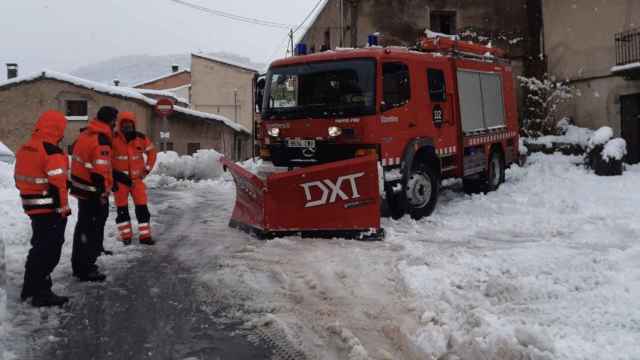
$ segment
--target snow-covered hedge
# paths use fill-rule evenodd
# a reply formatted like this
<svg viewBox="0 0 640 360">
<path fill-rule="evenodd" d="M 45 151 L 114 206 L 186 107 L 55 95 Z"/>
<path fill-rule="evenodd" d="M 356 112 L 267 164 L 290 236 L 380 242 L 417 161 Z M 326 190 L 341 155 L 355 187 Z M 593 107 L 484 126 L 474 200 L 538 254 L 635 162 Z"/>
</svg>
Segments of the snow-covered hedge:
<svg viewBox="0 0 640 360">
<path fill-rule="evenodd" d="M 625 140 L 621 138 L 616 138 L 611 140 L 606 143 L 602 152 L 602 157 L 606 162 L 613 161 L 621 161 L 627 153 L 627 145 Z"/>
<path fill-rule="evenodd" d="M 216 179 L 222 176 L 223 172 L 223 167 L 219 161 L 222 155 L 214 150 L 200 150 L 192 156 L 184 155 L 180 156 L 175 152 L 171 151 L 159 153 L 157 164 L 152 173 L 154 175 L 164 175 L 180 179 L 207 180 Z"/>
</svg>

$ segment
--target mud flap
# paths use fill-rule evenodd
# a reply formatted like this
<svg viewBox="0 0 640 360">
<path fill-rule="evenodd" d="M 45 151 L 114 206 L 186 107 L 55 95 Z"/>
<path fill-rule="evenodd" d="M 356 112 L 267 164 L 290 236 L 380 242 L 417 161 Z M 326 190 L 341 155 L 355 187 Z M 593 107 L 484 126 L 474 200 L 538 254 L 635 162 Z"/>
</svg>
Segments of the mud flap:
<svg viewBox="0 0 640 360">
<path fill-rule="evenodd" d="M 232 175 L 236 184 L 236 202 L 229 226 L 246 231 L 260 238 L 267 239 L 285 236 L 296 236 L 320 238 L 346 238 L 366 240 L 383 240 L 385 231 L 380 227 L 380 201 L 379 180 L 377 159 L 373 156 L 359 158 L 310 167 L 271 175 L 265 178 L 261 178 L 229 160 L 220 159 L 224 166 Z"/>
</svg>

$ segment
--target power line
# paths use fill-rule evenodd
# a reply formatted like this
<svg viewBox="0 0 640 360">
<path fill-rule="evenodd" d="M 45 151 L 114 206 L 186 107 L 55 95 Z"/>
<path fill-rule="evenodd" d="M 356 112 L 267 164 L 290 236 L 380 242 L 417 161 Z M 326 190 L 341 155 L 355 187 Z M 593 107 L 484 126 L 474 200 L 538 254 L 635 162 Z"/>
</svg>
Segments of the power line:
<svg viewBox="0 0 640 360">
<path fill-rule="evenodd" d="M 293 27 L 292 25 L 254 18 L 246 17 L 222 11 L 209 8 L 181 0 L 169 0 L 175 3 L 194 9 L 214 15 L 237 21 L 239 21 L 251 24 L 268 27 L 282 29 L 289 29 Z"/>
<path fill-rule="evenodd" d="M 297 33 L 302 27 L 310 18 L 315 12 L 317 9 L 325 0 L 319 0 L 313 8 L 304 19 L 296 28 L 296 29 L 292 32 Z"/>
</svg>

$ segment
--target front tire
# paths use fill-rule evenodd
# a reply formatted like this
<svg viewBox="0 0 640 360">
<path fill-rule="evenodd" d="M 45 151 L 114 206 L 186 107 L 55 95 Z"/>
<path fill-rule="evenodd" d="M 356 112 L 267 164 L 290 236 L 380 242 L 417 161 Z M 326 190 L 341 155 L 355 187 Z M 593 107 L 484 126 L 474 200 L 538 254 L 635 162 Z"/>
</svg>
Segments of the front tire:
<svg viewBox="0 0 640 360">
<path fill-rule="evenodd" d="M 438 198 L 440 185 L 440 177 L 436 170 L 422 163 L 416 163 L 410 172 L 404 182 L 403 189 L 403 193 L 406 203 L 407 213 L 415 220 L 419 220 L 432 214 L 436 206 Z"/>
</svg>

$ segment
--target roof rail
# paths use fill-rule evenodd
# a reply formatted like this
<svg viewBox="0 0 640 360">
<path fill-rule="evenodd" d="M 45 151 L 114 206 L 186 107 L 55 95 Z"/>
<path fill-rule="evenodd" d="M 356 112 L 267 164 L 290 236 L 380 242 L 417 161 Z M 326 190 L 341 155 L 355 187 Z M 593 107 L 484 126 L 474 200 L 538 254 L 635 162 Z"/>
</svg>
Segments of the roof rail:
<svg viewBox="0 0 640 360">
<path fill-rule="evenodd" d="M 501 49 L 471 42 L 454 39 L 450 37 L 436 36 L 429 36 L 422 39 L 420 43 L 421 50 L 425 52 L 438 52 L 447 53 L 457 57 L 479 60 L 506 63 L 510 62 L 504 58 L 505 51 Z"/>
</svg>

